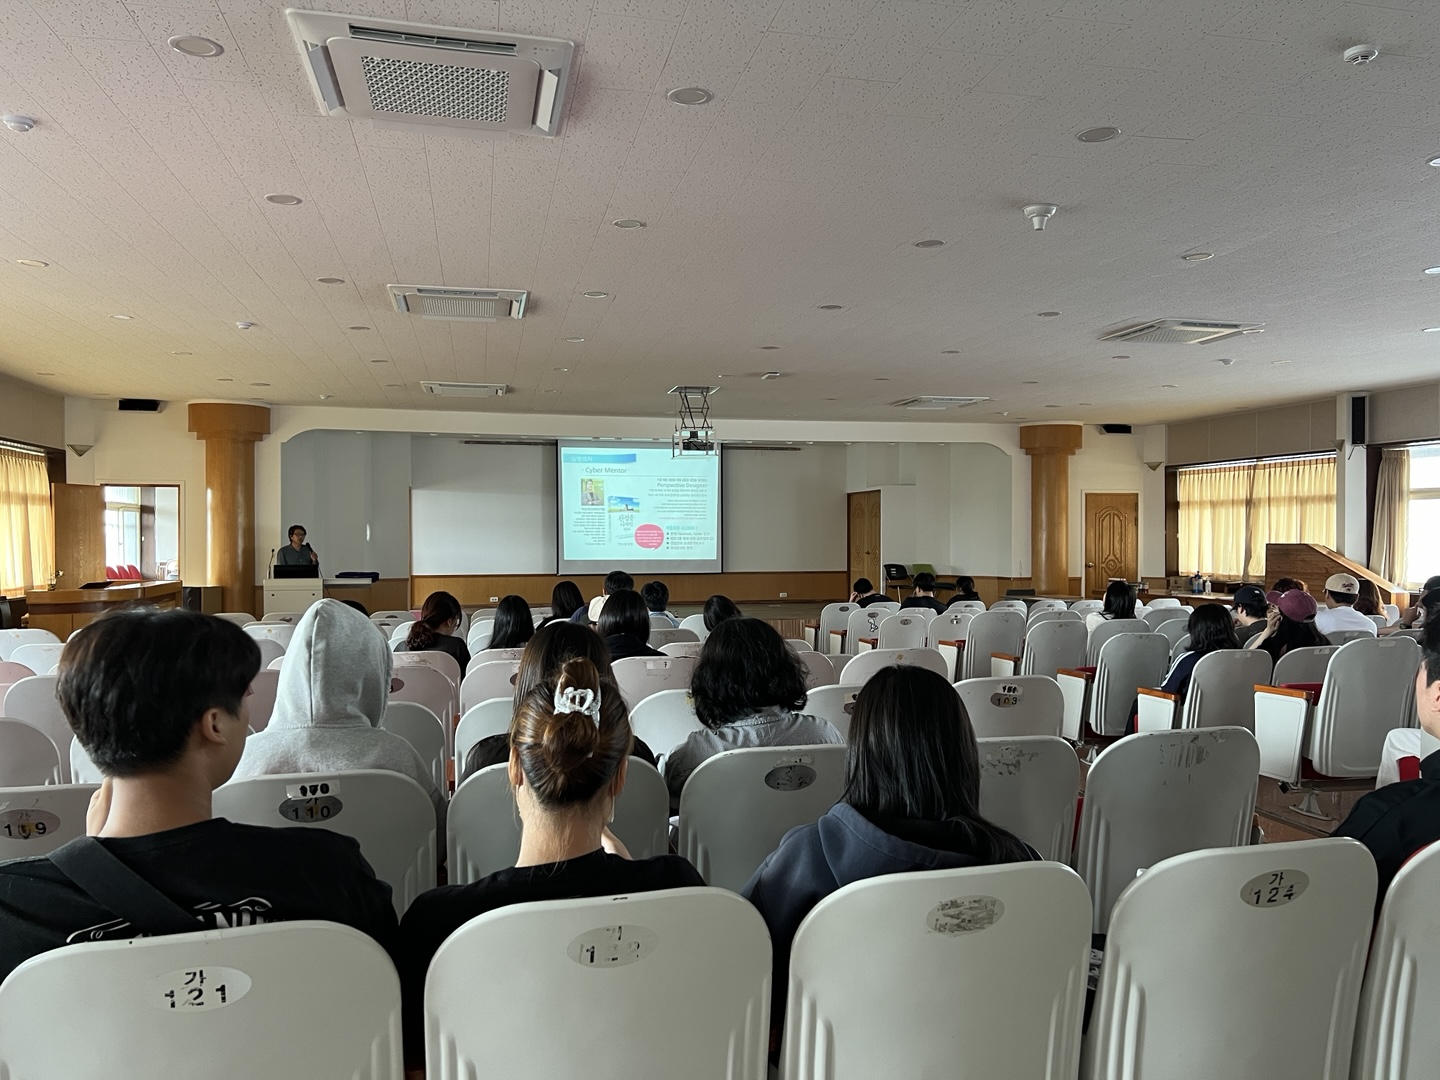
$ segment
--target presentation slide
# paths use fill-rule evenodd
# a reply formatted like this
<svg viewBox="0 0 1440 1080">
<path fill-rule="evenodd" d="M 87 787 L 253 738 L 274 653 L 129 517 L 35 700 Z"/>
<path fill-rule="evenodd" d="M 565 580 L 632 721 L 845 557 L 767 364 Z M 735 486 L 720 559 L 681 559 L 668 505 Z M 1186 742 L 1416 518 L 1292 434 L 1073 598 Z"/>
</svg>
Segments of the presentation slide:
<svg viewBox="0 0 1440 1080">
<path fill-rule="evenodd" d="M 587 441 L 557 444 L 557 493 L 559 532 L 559 573 L 604 573 L 618 568 L 634 574 L 673 572 L 717 572 L 721 570 L 720 519 L 720 456 L 672 456 L 671 446 L 649 443 Z"/>
</svg>

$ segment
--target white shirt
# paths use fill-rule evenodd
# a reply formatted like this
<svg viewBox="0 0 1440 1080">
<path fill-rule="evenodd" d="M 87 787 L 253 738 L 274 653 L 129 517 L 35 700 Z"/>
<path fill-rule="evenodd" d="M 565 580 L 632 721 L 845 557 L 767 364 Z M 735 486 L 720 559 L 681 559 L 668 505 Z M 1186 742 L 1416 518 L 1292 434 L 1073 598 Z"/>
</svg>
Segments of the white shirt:
<svg viewBox="0 0 1440 1080">
<path fill-rule="evenodd" d="M 1341 630 L 1363 630 L 1375 637 L 1378 629 L 1375 622 L 1368 616 L 1354 610 L 1353 606 L 1341 605 L 1334 607 L 1321 607 L 1317 612 L 1315 619 L 1316 628 L 1323 634 Z"/>
</svg>

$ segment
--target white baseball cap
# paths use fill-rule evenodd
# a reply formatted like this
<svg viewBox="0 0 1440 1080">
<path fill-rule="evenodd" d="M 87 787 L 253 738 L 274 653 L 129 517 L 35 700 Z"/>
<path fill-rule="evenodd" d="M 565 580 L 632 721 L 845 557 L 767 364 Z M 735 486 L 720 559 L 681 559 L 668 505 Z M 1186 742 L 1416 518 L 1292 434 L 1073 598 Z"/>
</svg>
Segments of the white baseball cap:
<svg viewBox="0 0 1440 1080">
<path fill-rule="evenodd" d="M 1358 595 L 1359 589 L 1359 582 L 1354 576 L 1344 573 L 1331 575 L 1325 582 L 1325 591 L 1347 595 Z"/>
</svg>

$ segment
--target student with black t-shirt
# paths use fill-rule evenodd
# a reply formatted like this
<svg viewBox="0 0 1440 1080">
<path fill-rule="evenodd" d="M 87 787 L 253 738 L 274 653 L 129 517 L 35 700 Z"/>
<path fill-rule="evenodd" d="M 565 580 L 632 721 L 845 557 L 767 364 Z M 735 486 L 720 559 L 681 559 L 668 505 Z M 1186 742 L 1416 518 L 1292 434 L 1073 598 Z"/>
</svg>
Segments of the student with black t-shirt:
<svg viewBox="0 0 1440 1080">
<path fill-rule="evenodd" d="M 942 604 L 935 598 L 936 580 L 933 574 L 922 572 L 913 577 L 913 594 L 900 603 L 901 609 L 920 608 L 928 608 L 938 613 L 943 613 L 946 609 L 946 605 Z"/>
<path fill-rule="evenodd" d="M 291 920 L 327 920 L 349 925 L 375 938 L 393 954 L 397 927 L 389 886 L 377 880 L 354 840 L 322 829 L 256 827 L 212 818 L 211 792 L 229 779 L 241 755 L 247 735 L 249 686 L 261 663 L 257 644 L 233 623 L 186 610 L 135 609 L 107 615 L 84 628 L 67 643 L 61 662 L 56 694 L 77 738 L 105 777 L 87 816 L 87 835 L 46 856 L 0 862 L 0 980 L 29 957 L 69 944 L 136 937 L 141 931 L 104 901 L 128 884 L 156 890 L 158 906 L 179 919 L 193 915 L 195 931 Z M 83 888 L 67 873 L 70 868 L 88 882 Z"/>
<path fill-rule="evenodd" d="M 589 659 L 577 656 L 565 662 L 558 677 L 537 685 L 518 706 L 510 730 L 509 775 L 522 825 L 522 841 L 516 865 L 467 885 L 437 887 L 415 899 L 401 923 L 401 972 L 407 1064 L 418 1067 L 424 1058 L 423 994 L 430 960 L 448 936 L 474 917 L 507 905 L 536 901 L 608 896 L 703 885 L 703 879 L 688 861 L 674 854 L 634 861 L 606 827 L 625 782 L 632 737 L 626 706 Z"/>
</svg>

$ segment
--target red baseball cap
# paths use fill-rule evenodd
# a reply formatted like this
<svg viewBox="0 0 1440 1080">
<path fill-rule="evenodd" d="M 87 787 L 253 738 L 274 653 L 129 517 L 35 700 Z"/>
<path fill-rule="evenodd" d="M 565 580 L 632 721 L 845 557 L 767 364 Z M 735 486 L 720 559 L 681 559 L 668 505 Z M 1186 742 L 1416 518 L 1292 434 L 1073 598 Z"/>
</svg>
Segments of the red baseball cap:
<svg viewBox="0 0 1440 1080">
<path fill-rule="evenodd" d="M 1269 592 L 1266 597 L 1267 601 L 1277 607 L 1285 617 L 1298 622 L 1302 622 L 1315 618 L 1318 608 L 1317 601 L 1307 593 L 1300 590 L 1289 590 L 1283 593 Z"/>
</svg>

